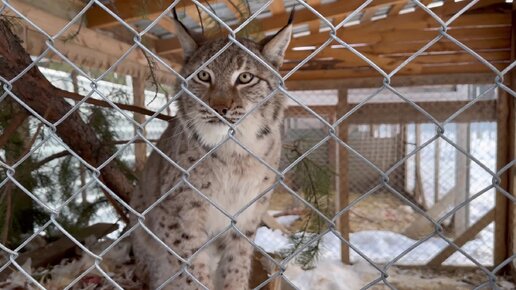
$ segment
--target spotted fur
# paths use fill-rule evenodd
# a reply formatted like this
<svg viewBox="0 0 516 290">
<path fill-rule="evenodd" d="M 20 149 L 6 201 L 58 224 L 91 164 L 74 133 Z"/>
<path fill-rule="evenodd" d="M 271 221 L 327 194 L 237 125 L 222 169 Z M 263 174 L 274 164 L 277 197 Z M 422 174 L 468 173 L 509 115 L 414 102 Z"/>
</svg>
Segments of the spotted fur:
<svg viewBox="0 0 516 290">
<path fill-rule="evenodd" d="M 184 77 L 191 77 L 187 85 L 189 91 L 207 104 L 202 104 L 183 91 L 178 102 L 179 109 L 177 117 L 166 130 L 157 145 L 160 151 L 188 171 L 187 175 L 156 152 L 150 155 L 140 182 L 139 193 L 135 194 L 130 204 L 141 213 L 164 195 L 169 195 L 145 215 L 144 225 L 165 244 L 189 264 L 183 263 L 142 229 L 136 230 L 132 235 L 135 257 L 150 288 L 155 289 L 167 281 L 165 289 L 189 290 L 206 288 L 220 290 L 247 290 L 251 266 L 252 245 L 247 240 L 253 239 L 257 227 L 268 204 L 270 193 L 264 194 L 274 181 L 274 173 L 250 154 L 248 150 L 274 168 L 278 167 L 281 147 L 280 130 L 285 102 L 282 94 L 272 94 L 281 82 L 274 73 L 235 44 L 231 45 L 217 58 L 203 69 L 203 75 L 197 75 L 198 68 L 228 43 L 226 38 L 200 42 L 195 40 L 183 26 L 177 24 L 178 36 L 185 53 L 185 63 L 181 72 Z M 246 39 L 239 39 L 240 43 L 275 69 L 280 66 L 293 29 L 289 25 L 274 37 L 262 44 Z M 208 106 L 218 112 L 229 123 L 239 123 L 232 137 L 239 142 L 231 140 L 219 145 L 230 133 L 228 126 Z M 254 77 L 249 83 L 241 83 L 242 73 L 251 73 Z M 249 114 L 253 108 L 271 94 L 271 98 Z M 232 220 L 225 215 L 235 216 L 235 229 L 229 227 Z M 247 203 L 264 193 L 258 201 L 250 205 Z M 203 157 L 217 145 L 217 150 Z M 177 274 L 176 279 L 167 280 Z M 131 222 L 138 223 L 135 217 Z"/>
</svg>

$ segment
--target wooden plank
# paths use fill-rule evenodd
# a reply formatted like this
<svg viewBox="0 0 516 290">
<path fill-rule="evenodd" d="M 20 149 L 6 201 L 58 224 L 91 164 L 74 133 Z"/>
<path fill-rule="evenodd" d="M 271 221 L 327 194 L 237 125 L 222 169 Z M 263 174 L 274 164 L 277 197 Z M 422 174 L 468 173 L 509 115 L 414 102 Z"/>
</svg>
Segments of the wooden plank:
<svg viewBox="0 0 516 290">
<path fill-rule="evenodd" d="M 114 39 L 102 33 L 83 27 L 80 29 L 80 33 L 72 38 L 66 39 L 72 34 L 79 30 L 79 24 L 74 24 L 68 29 L 69 33 L 65 33 L 63 37 L 54 41 L 55 47 L 77 65 L 100 69 L 107 69 L 123 55 L 131 46 L 128 44 Z M 9 2 L 18 10 L 34 22 L 42 29 L 51 35 L 55 34 L 63 27 L 68 24 L 68 20 L 58 17 L 17 0 L 14 0 Z M 127 56 L 125 60 L 116 67 L 114 71 L 134 75 L 147 75 L 149 71 L 147 60 L 140 50 L 136 50 Z M 39 55 L 47 48 L 44 43 L 47 39 L 42 35 L 29 26 L 28 27 L 27 48 L 29 53 L 33 55 Z M 155 69 L 156 75 L 160 82 L 173 83 L 174 79 L 170 72 L 158 66 Z M 63 61 L 54 54 L 50 53 L 49 57 L 59 61 Z M 6 10 L 9 15 L 9 8 Z"/>
<path fill-rule="evenodd" d="M 407 5 L 407 2 L 403 2 L 395 4 L 390 8 L 389 12 L 389 16 L 394 16 L 398 15 L 401 10 Z"/>
<path fill-rule="evenodd" d="M 354 113 L 347 119 L 350 124 L 396 124 L 419 123 L 430 123 L 431 121 L 415 109 L 411 104 L 404 103 L 367 103 Z M 496 101 L 479 101 L 457 117 L 453 122 L 491 122 L 496 120 Z M 438 120 L 444 120 L 468 103 L 468 101 L 444 101 L 442 102 L 417 102 L 417 104 Z M 311 113 L 298 106 L 289 106 L 286 111 L 286 116 L 311 116 Z M 335 110 L 335 106 L 311 106 L 311 109 L 322 116 L 330 114 Z M 396 114 L 391 113 L 396 111 Z"/>
<path fill-rule="evenodd" d="M 511 203 L 509 207 L 508 224 L 508 243 L 510 252 L 516 253 L 516 203 Z M 510 113 L 509 120 L 513 120 L 510 123 L 510 127 L 509 131 L 511 136 L 511 141 L 510 145 L 512 156 L 509 158 L 516 159 L 516 103 L 513 98 L 512 103 L 512 109 L 510 109 Z M 511 45 L 512 61 L 516 60 L 516 2 L 513 2 L 512 9 L 512 45 Z M 513 196 L 516 195 L 516 169 L 514 165 L 509 172 L 509 191 Z M 516 260 L 513 260 L 510 267 L 510 273 L 514 281 L 516 281 Z M 516 83 L 516 74 L 513 69 L 509 75 L 509 79 L 511 83 L 511 87 L 513 90 Z"/>
<path fill-rule="evenodd" d="M 270 12 L 271 10 L 272 15 L 276 15 L 281 14 L 285 12 L 285 8 L 283 0 L 273 0 L 271 4 L 269 6 Z"/>
<path fill-rule="evenodd" d="M 143 18 L 153 18 L 160 14 L 174 2 L 173 0 L 149 1 L 118 0 L 117 0 L 109 1 L 113 4 L 108 4 L 105 6 L 112 11 L 125 21 L 128 22 Z M 94 28 L 105 28 L 120 25 L 120 23 L 102 8 L 97 5 L 95 5 L 89 9 L 86 14 L 87 27 Z M 188 0 L 188 5 L 193 5 L 193 3 Z M 187 3 L 185 1 L 181 3 Z"/>
<path fill-rule="evenodd" d="M 450 75 L 446 74 L 419 75 L 397 76 L 391 80 L 391 84 L 395 87 L 411 86 L 434 85 L 459 84 L 483 84 L 492 83 L 494 79 L 494 75 L 487 73 L 463 73 Z M 289 78 L 286 82 L 288 89 L 293 90 L 321 90 L 345 88 L 377 88 L 382 86 L 383 82 L 383 78 L 376 76 L 374 77 L 353 77 L 346 79 L 316 79 L 299 81 Z"/>
<path fill-rule="evenodd" d="M 310 34 L 314 34 L 319 33 L 320 25 L 320 20 L 316 20 L 308 22 L 310 33 Z M 320 0 L 307 0 L 307 3 L 312 7 L 320 5 Z"/>
<path fill-rule="evenodd" d="M 404 235 L 412 239 L 418 240 L 430 234 L 435 231 L 435 226 L 422 215 L 417 215 L 414 221 L 404 230 L 403 235 Z M 426 211 L 427 215 L 431 217 L 435 220 L 439 219 L 441 217 L 448 211 L 453 207 L 453 202 L 455 198 L 456 194 L 455 188 L 453 188 L 447 192 L 440 201 L 436 203 L 427 210 Z M 419 201 L 421 197 L 424 198 L 422 187 L 420 184 L 420 196 L 415 196 L 414 198 Z M 416 160 L 416 171 L 420 170 L 421 163 Z M 419 138 L 421 132 L 420 129 L 416 129 L 416 139 Z M 415 142 L 419 145 L 422 144 L 419 142 Z M 420 126 L 421 125 L 416 125 L 416 128 Z M 418 158 L 417 155 L 416 153 L 416 159 Z M 418 174 L 416 173 L 416 177 Z M 418 187 L 416 184 L 416 188 Z"/>
<path fill-rule="evenodd" d="M 337 1 L 330 3 L 311 6 L 316 10 L 327 18 L 330 18 L 345 15 L 352 12 L 354 9 L 358 8 L 361 3 L 353 1 Z M 255 20 L 250 24 L 260 28 L 261 32 L 275 31 L 283 27 L 287 22 L 290 15 L 290 11 L 284 11 L 281 13 L 267 18 Z M 180 50 L 180 46 L 176 46 L 177 42 L 175 38 L 171 39 L 163 40 L 157 42 L 156 46 L 158 54 L 165 54 L 177 52 Z M 295 12 L 294 24 L 299 24 L 314 21 L 320 21 L 319 17 L 307 9 L 302 9 Z M 369 7 L 378 7 L 386 4 L 387 3 L 395 3 L 406 0 L 377 0 L 370 4 Z M 95 11 L 102 14 L 104 11 Z"/>
<path fill-rule="evenodd" d="M 456 151 L 455 165 L 456 170 L 455 181 L 455 196 L 454 205 L 457 205 L 466 200 L 469 195 L 469 188 L 470 177 L 469 170 L 470 160 L 465 155 L 458 151 Z M 469 215 L 469 204 L 468 204 L 457 211 L 453 216 L 454 232 L 456 235 L 465 231 L 468 225 Z M 470 149 L 470 123 L 458 123 L 457 126 L 456 144 L 468 152 Z"/>
<path fill-rule="evenodd" d="M 248 13 L 247 9 L 243 11 L 240 10 L 242 9 L 238 7 L 238 4 L 239 2 L 235 0 L 222 0 L 223 4 L 224 2 L 228 8 L 229 9 L 231 10 L 235 17 L 236 18 L 241 20 L 246 18 L 248 14 Z"/>
<path fill-rule="evenodd" d="M 497 108 L 497 157 L 496 168 L 500 169 L 508 163 L 512 161 L 510 143 L 511 145 L 511 122 L 515 121 L 510 119 L 511 112 L 514 108 L 514 101 L 512 96 L 501 90 L 498 97 Z M 497 191 L 496 200 L 495 234 L 494 257 L 494 264 L 496 265 L 504 261 L 509 256 L 507 240 L 508 242 L 508 210 L 509 204 L 507 198 L 502 194 Z M 500 186 L 507 190 L 509 183 L 509 178 L 508 174 L 503 174 L 501 177 Z"/>
<path fill-rule="evenodd" d="M 423 54 L 414 59 L 411 63 L 416 64 L 456 63 L 467 62 L 476 62 L 477 60 L 465 51 L 454 45 L 443 45 L 427 50 L 427 54 Z M 396 67 L 417 51 L 423 45 L 406 45 L 409 47 L 402 48 L 403 44 L 399 44 L 399 53 L 390 55 L 388 54 L 379 56 L 369 50 L 359 48 L 358 51 L 383 68 L 384 66 L 388 68 Z M 505 45 L 509 43 L 505 38 L 492 44 L 483 40 L 474 42 L 471 48 L 488 61 L 510 60 L 510 53 L 509 48 Z M 366 63 L 348 50 L 343 48 L 334 48 L 328 47 L 320 52 L 309 61 L 314 61 L 325 58 L 332 58 L 346 64 L 364 64 Z M 304 60 L 313 52 L 309 51 L 288 51 L 285 57 L 289 60 Z M 439 54 L 428 54 L 428 52 L 439 52 Z M 414 47 L 414 50 L 410 50 L 410 46 Z M 492 47 L 500 47 L 497 49 L 492 49 Z"/>
<path fill-rule="evenodd" d="M 514 97 L 501 89 L 498 98 L 497 140 L 497 157 L 496 168 L 499 170 L 515 158 L 515 118 L 515 102 Z M 503 194 L 497 191 L 496 198 L 494 244 L 494 264 L 497 265 L 512 255 L 513 244 L 511 245 L 512 239 L 511 234 L 514 234 L 514 221 L 511 220 L 510 211 L 514 206 Z M 516 23 L 516 8 L 513 3 L 512 9 L 511 20 L 513 24 L 511 36 L 511 60 L 516 61 L 516 30 L 514 26 Z M 515 178 L 510 174 L 514 172 L 514 165 L 513 168 L 500 176 L 500 187 L 505 189 L 508 192 L 514 195 L 515 193 L 511 187 L 511 183 Z M 513 89 L 516 83 L 513 69 L 506 78 L 506 85 Z M 507 271 L 509 267 L 501 270 L 502 273 Z"/>
<path fill-rule="evenodd" d="M 142 5 L 141 1 L 125 0 L 115 0 L 113 6 L 107 6 L 121 18 L 128 22 L 144 17 L 151 17 L 159 14 L 171 5 L 175 1 L 171 0 L 151 1 L 145 1 L 145 5 Z M 312 7 L 327 17 L 331 17 L 342 14 L 349 13 L 358 7 L 362 3 L 354 1 L 338 1 L 331 3 L 319 5 Z M 119 24 L 115 19 L 98 6 L 94 6 L 86 13 L 86 18 L 88 23 L 88 27 L 93 27 L 98 28 L 114 26 Z M 280 5 L 278 0 L 274 0 L 271 6 L 275 7 L 277 15 L 259 21 L 266 30 L 272 30 L 280 28 L 285 25 L 291 11 L 280 10 L 272 5 Z M 295 23 L 298 23 L 317 19 L 317 16 L 305 9 L 296 12 L 296 18 Z M 374 6 L 400 2 L 399 0 L 378 0 L 373 2 L 370 6 Z M 187 8 L 195 4 L 187 0 L 180 3 L 178 7 L 183 8 Z M 216 3 L 216 0 L 209 0 L 210 3 Z"/>
<path fill-rule="evenodd" d="M 379 73 L 374 70 L 369 66 L 361 66 L 359 67 L 347 67 L 335 69 L 309 69 L 299 70 L 288 79 L 292 80 L 305 81 L 310 80 L 335 79 L 340 80 L 348 78 L 359 78 L 378 77 Z M 423 66 L 417 75 L 451 74 L 488 73 L 492 71 L 484 65 L 478 63 L 454 63 L 431 66 Z M 395 78 L 401 76 L 415 76 L 413 71 L 403 69 L 397 73 Z M 499 69 L 505 68 L 510 62 L 508 61 L 502 61 L 498 63 L 492 63 L 492 65 Z M 289 70 L 282 68 L 281 73 L 285 73 Z M 336 85 L 338 87 L 338 81 Z"/>
<path fill-rule="evenodd" d="M 346 207 L 349 202 L 349 191 L 348 168 L 348 153 L 347 149 L 339 144 L 337 144 L 338 148 L 338 178 L 339 180 L 336 197 L 336 206 L 338 211 Z M 348 104 L 348 93 L 346 89 L 340 89 L 338 92 L 337 119 L 347 113 L 349 109 Z M 337 221 L 337 228 L 344 239 L 349 241 L 350 226 L 349 219 L 349 211 L 342 214 Z M 348 121 L 343 121 L 338 128 L 338 136 L 342 141 L 347 142 L 348 132 Z M 344 264 L 350 264 L 350 248 L 345 244 L 341 242 L 341 259 Z"/>
<path fill-rule="evenodd" d="M 419 30 L 423 33 L 430 34 L 434 37 L 438 35 L 439 25 L 432 17 L 420 9 L 412 13 L 393 16 L 381 20 L 343 28 L 337 31 L 337 36 L 350 43 L 354 37 L 370 39 L 375 36 L 375 40 L 386 39 L 384 33 L 393 32 L 388 35 L 389 39 L 393 39 L 400 30 Z M 462 15 L 449 26 L 450 34 L 455 29 L 466 27 L 477 28 L 489 26 L 493 27 L 502 25 L 511 26 L 510 13 L 499 12 L 495 10 L 494 12 L 485 12 L 478 14 L 468 14 Z M 292 46 L 301 46 L 322 44 L 330 37 L 328 32 L 321 33 L 297 38 L 292 40 Z M 444 17 L 450 17 L 463 8 L 464 4 L 459 2 L 455 3 L 453 2 L 443 6 L 431 10 Z M 475 6 L 479 8 L 488 6 L 501 2 L 498 0 L 487 0 L 478 2 Z M 417 39 L 418 35 L 399 35 L 399 37 L 406 37 Z M 431 28 L 435 28 L 432 32 Z"/>
<path fill-rule="evenodd" d="M 464 245 L 467 242 L 471 240 L 482 230 L 491 223 L 494 219 L 495 213 L 495 209 L 492 209 L 487 213 L 464 232 L 458 237 L 453 240 L 453 243 L 460 247 Z M 445 248 L 430 261 L 427 265 L 433 267 L 441 265 L 443 262 L 455 252 L 455 248 L 449 245 Z"/>
</svg>

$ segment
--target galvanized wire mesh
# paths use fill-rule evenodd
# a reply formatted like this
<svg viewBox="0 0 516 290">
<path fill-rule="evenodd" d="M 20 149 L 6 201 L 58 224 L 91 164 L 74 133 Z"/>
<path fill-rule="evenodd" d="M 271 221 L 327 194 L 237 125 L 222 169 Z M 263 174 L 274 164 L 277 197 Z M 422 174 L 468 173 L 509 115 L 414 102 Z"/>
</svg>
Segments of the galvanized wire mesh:
<svg viewBox="0 0 516 290">
<path fill-rule="evenodd" d="M 460 210 L 468 207 L 491 191 L 496 191 L 514 203 L 516 198 L 500 186 L 500 177 L 514 166 L 515 160 L 495 168 L 461 145 L 448 134 L 450 126 L 459 115 L 497 89 L 516 97 L 515 92 L 503 83 L 505 77 L 516 65 L 516 61 L 501 71 L 448 33 L 448 27 L 479 0 L 470 2 L 454 16 L 444 21 L 420 1 L 413 0 L 414 5 L 432 17 L 441 28 L 437 36 L 391 71 L 386 71 L 369 58 L 337 36 L 337 31 L 342 29 L 374 1 L 366 1 L 339 23 L 334 24 L 305 2 L 296 0 L 299 9 L 307 9 L 317 16 L 327 28 L 328 40 L 286 74 L 281 75 L 238 41 L 236 35 L 263 12 L 273 1 L 268 1 L 258 8 L 241 24 L 234 28 L 230 26 L 204 4 L 196 0 L 191 1 L 229 33 L 227 45 L 194 72 L 191 76 L 183 77 L 143 43 L 142 39 L 163 17 L 169 17 L 171 11 L 180 1 L 175 1 L 144 29 L 139 32 L 107 6 L 105 1 L 91 0 L 84 7 L 67 25 L 54 34 L 49 34 L 38 26 L 6 0 L 2 0 L 0 15 L 10 12 L 46 37 L 46 50 L 34 59 L 32 65 L 10 80 L 0 76 L 4 92 L 0 100 L 10 99 L 18 103 L 45 127 L 45 137 L 28 151 L 25 156 L 12 165 L 0 160 L 0 165 L 6 172 L 6 178 L 0 182 L 0 187 L 12 182 L 50 215 L 48 221 L 18 246 L 12 249 L 0 244 L 0 248 L 9 260 L 0 268 L 0 272 L 9 267 L 14 267 L 39 289 L 46 288 L 17 262 L 21 250 L 40 234 L 52 227 L 59 231 L 72 241 L 87 255 L 93 258 L 94 263 L 68 286 L 71 287 L 90 272 L 95 269 L 117 289 L 123 289 L 102 266 L 103 259 L 122 240 L 139 228 L 143 229 L 164 248 L 182 262 L 182 270 L 169 278 L 166 283 L 183 273 L 190 276 L 201 288 L 205 288 L 189 271 L 189 261 L 223 233 L 232 230 L 245 237 L 235 225 L 236 218 L 249 206 L 271 190 L 278 189 L 286 192 L 325 221 L 327 227 L 319 233 L 312 235 L 304 245 L 280 261 L 275 260 L 252 240 L 247 241 L 276 265 L 278 270 L 270 275 L 257 289 L 261 288 L 279 277 L 292 287 L 297 288 L 284 274 L 289 263 L 310 244 L 328 234 L 332 235 L 344 246 L 349 246 L 357 256 L 371 264 L 378 273 L 378 277 L 363 287 L 367 289 L 379 284 L 395 289 L 388 278 L 389 269 L 421 245 L 433 238 L 439 238 L 480 269 L 486 275 L 486 282 L 476 286 L 475 290 L 487 287 L 498 289 L 495 275 L 503 267 L 515 259 L 515 254 L 490 270 L 469 253 L 455 244 L 444 234 L 443 223 Z M 118 157 L 137 140 L 142 140 L 153 150 L 159 150 L 144 132 L 155 116 L 148 118 L 142 124 L 136 123 L 130 115 L 115 104 L 100 87 L 99 83 L 135 50 L 140 49 L 175 76 L 181 85 L 179 90 L 155 112 L 163 113 L 182 93 L 203 104 L 212 114 L 218 114 L 188 89 L 187 82 L 230 46 L 239 47 L 273 73 L 282 83 L 234 125 L 219 117 L 230 128 L 225 139 L 189 168 L 183 168 L 164 154 L 159 154 L 183 174 L 180 184 L 188 186 L 223 213 L 230 221 L 222 232 L 208 241 L 190 257 L 180 257 L 171 246 L 161 241 L 144 223 L 146 214 L 159 204 L 162 198 L 143 212 L 138 212 L 114 193 L 100 178 L 100 170 Z M 492 71 L 495 76 L 492 83 L 477 94 L 467 104 L 443 121 L 438 120 L 396 88 L 391 85 L 391 80 L 412 61 L 441 39 L 446 39 L 461 48 Z M 285 82 L 316 55 L 332 43 L 336 42 L 366 63 L 383 77 L 383 84 L 368 96 L 362 99 L 345 114 L 333 120 L 318 114 L 286 88 Z M 394 185 L 392 174 L 404 166 L 409 160 L 432 146 L 436 141 L 467 157 L 468 162 L 482 169 L 491 180 L 490 184 L 477 190 L 436 220 L 400 192 L 400 188 Z M 411 245 L 400 250 L 394 258 L 381 265 L 370 259 L 360 246 L 343 238 L 336 225 L 337 220 L 344 214 L 350 212 L 357 203 L 381 190 L 388 192 L 401 200 L 417 214 L 426 218 L 433 225 L 434 230 Z M 428 135 L 422 143 L 406 148 L 406 154 L 394 157 L 395 162 L 382 165 L 356 148 L 356 144 L 340 139 L 337 133 L 339 126 L 381 92 L 391 92 L 427 118 Z M 322 134 L 306 147 L 303 154 L 277 170 L 262 160 L 240 142 L 235 136 L 235 132 L 242 120 L 279 92 L 304 110 L 320 124 Z M 349 150 L 350 155 L 379 177 L 374 184 L 344 208 L 338 208 L 335 213 L 329 216 L 310 203 L 288 183 L 288 176 L 295 167 L 311 154 L 331 143 Z M 234 215 L 229 214 L 192 185 L 188 179 L 189 173 L 223 144 L 232 140 L 276 174 L 276 181 L 273 186 L 256 198 Z M 54 44 L 73 24 L 77 24 L 92 5 L 97 5 L 119 22 L 133 37 L 132 45 L 118 60 L 97 77 L 93 77 L 59 51 Z M 95 94 L 109 104 L 121 119 L 137 128 L 109 159 L 98 166 L 92 166 L 65 144 L 57 134 L 57 126 L 66 121 L 72 112 L 80 110 L 85 101 Z M 71 111 L 56 122 L 51 123 L 13 92 L 12 86 L 29 70 L 50 53 L 55 54 L 78 74 L 89 87 L 83 100 L 75 103 Z M 99 253 L 95 253 L 79 241 L 59 223 L 58 217 L 66 212 L 66 206 L 91 186 L 98 187 L 123 206 L 124 210 L 137 217 L 138 222 Z M 62 147 L 88 172 L 88 182 L 58 206 L 54 206 L 38 197 L 37 193 L 29 191 L 14 177 L 19 165 L 50 141 Z"/>
</svg>

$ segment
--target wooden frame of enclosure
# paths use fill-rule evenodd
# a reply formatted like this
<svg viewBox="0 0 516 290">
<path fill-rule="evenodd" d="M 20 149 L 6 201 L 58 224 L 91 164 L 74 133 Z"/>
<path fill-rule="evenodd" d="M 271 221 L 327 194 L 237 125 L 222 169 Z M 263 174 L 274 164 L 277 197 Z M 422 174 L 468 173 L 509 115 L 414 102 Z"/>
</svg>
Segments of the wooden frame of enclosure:
<svg viewBox="0 0 516 290">
<path fill-rule="evenodd" d="M 335 34 L 349 44 L 356 44 L 356 49 L 383 69 L 389 72 L 439 34 L 439 24 L 421 9 L 408 13 L 399 14 L 406 6 L 409 0 L 376 0 L 365 8 L 359 24 L 339 29 Z M 380 87 L 384 79 L 366 63 L 348 50 L 329 45 L 313 56 L 313 50 L 288 49 L 282 72 L 292 69 L 307 57 L 312 58 L 285 82 L 293 90 L 335 89 L 339 90 L 339 102 L 336 108 L 336 116 L 341 116 L 348 111 L 347 88 Z M 503 0 L 481 0 L 452 23 L 448 28 L 448 33 L 501 70 L 514 61 L 515 44 L 514 35 L 515 13 Z M 81 66 L 99 69 L 107 69 L 133 45 L 133 36 L 123 28 L 118 21 L 98 6 L 93 6 L 87 11 L 84 25 L 77 22 L 69 27 L 69 32 L 54 41 L 55 47 L 73 62 Z M 408 86 L 438 84 L 494 83 L 495 75 L 462 48 L 443 38 L 423 53 L 414 59 L 390 81 L 393 86 Z M 478 102 L 471 110 L 460 115 L 458 120 L 498 120 L 498 168 L 514 160 L 515 150 L 514 115 L 514 97 L 502 93 L 496 103 L 490 102 Z M 49 0 L 10 0 L 10 4 L 49 34 L 54 36 L 88 1 L 74 0 L 64 4 Z M 516 251 L 515 223 L 516 215 L 515 205 L 498 193 L 494 218 L 496 224 L 495 237 L 495 264 L 499 264 Z M 143 9 L 138 0 L 114 0 L 107 6 L 130 25 L 141 19 L 154 19 L 173 2 L 172 0 L 148 1 Z M 407 104 L 377 104 L 364 107 L 371 112 L 394 110 L 405 113 L 394 116 L 366 115 L 356 112 L 342 125 L 338 133 L 342 139 L 346 140 L 346 122 L 396 122 L 411 118 L 412 123 L 419 121 Z M 329 32 L 323 30 L 318 16 L 305 8 L 297 12 L 294 25 L 309 25 L 309 34 L 292 39 L 291 48 L 323 45 L 329 38 Z M 142 39 L 146 46 L 157 54 L 172 67 L 177 68 L 181 59 L 179 43 L 175 37 L 164 39 L 148 33 Z M 361 5 L 363 1 L 340 1 L 324 4 L 319 0 L 308 0 L 307 3 L 333 23 L 338 23 Z M 142 92 L 142 77 L 150 73 L 146 55 L 136 48 L 114 71 L 130 75 L 140 82 L 134 84 L 135 91 Z M 269 8 L 272 15 L 252 22 L 263 32 L 276 31 L 286 23 L 290 11 L 284 7 L 284 2 L 274 0 Z M 33 55 L 39 55 L 46 49 L 44 37 L 26 22 L 21 35 L 26 49 Z M 346 206 L 348 197 L 345 174 L 346 150 L 339 149 L 339 169 L 341 176 L 339 206 Z M 444 5 L 431 9 L 436 14 L 446 20 L 466 6 L 463 2 L 448 1 Z M 436 116 L 448 116 L 464 103 L 454 102 L 444 105 L 440 103 L 432 104 L 430 112 Z M 515 172 L 514 167 L 502 175 L 500 185 L 514 195 L 516 191 Z M 198 13 L 191 1 L 181 1 L 178 7 L 194 20 L 199 22 L 208 14 Z M 167 69 L 157 66 L 154 71 L 157 80 L 164 83 L 174 84 L 174 77 Z M 235 8 L 233 0 L 207 0 L 211 3 L 224 2 L 240 20 L 249 16 Z M 169 16 L 161 18 L 159 26 L 173 34 L 174 29 Z M 347 239 L 347 215 L 343 215 L 338 224 Z M 375 20 L 376 11 L 387 6 L 389 11 L 380 20 Z M 516 73 L 513 73 L 504 80 L 514 87 Z M 349 256 L 347 247 L 343 247 L 343 257 L 346 262 Z M 77 32 L 81 31 L 72 38 L 63 39 Z M 137 98 L 137 105 L 141 106 L 142 98 Z M 14 12 L 6 9 L 6 13 L 17 16 Z M 426 5 L 433 1 L 420 0 Z M 511 268 L 516 268 L 514 260 Z"/>
</svg>

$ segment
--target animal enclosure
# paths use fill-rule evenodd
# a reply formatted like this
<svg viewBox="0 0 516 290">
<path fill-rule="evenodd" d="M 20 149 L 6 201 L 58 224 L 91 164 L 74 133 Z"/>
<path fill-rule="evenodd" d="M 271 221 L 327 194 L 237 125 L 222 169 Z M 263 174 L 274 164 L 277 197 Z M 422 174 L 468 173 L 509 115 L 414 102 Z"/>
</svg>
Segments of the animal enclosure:
<svg viewBox="0 0 516 290">
<path fill-rule="evenodd" d="M 191 185 L 189 175 L 223 144 L 233 142 L 268 169 L 275 178 L 271 187 L 246 203 L 250 206 L 271 193 L 271 202 L 253 238 L 245 238 L 254 249 L 250 289 L 434 289 L 436 282 L 445 289 L 514 289 L 516 276 L 515 152 L 515 3 L 503 0 L 354 0 L 210 0 L 206 1 L 84 0 L 63 1 L 0 0 L 0 289 L 147 289 L 135 263 L 130 237 L 145 232 L 153 242 L 148 247 L 159 247 L 180 261 L 181 270 L 169 276 L 163 286 L 182 275 L 190 278 L 198 289 L 209 289 L 193 275 L 191 262 L 197 254 L 178 256 L 175 244 L 167 244 L 148 228 L 148 213 L 181 185 Z M 250 111 L 256 111 L 278 93 L 287 99 L 282 129 L 282 150 L 279 168 L 272 167 L 235 137 L 240 123 L 227 124 L 228 135 L 189 168 L 180 165 L 162 153 L 161 158 L 182 172 L 181 183 L 165 192 L 145 212 L 135 210 L 129 203 L 150 153 L 157 150 L 161 134 L 177 117 L 180 94 L 210 107 L 191 92 L 188 83 L 192 77 L 179 74 L 184 58 L 173 17 L 174 11 L 185 27 L 202 36 L 227 39 L 227 45 L 195 71 L 199 72 L 229 47 L 238 47 L 273 73 L 280 84 Z M 258 41 L 274 35 L 287 24 L 291 10 L 295 10 L 292 36 L 282 67 L 276 72 L 266 61 L 242 45 L 242 37 Z M 247 207 L 229 215 L 198 188 L 193 191 L 228 218 L 224 231 L 244 235 L 236 219 Z M 216 241 L 216 235 L 205 241 L 199 252 Z"/>
</svg>

